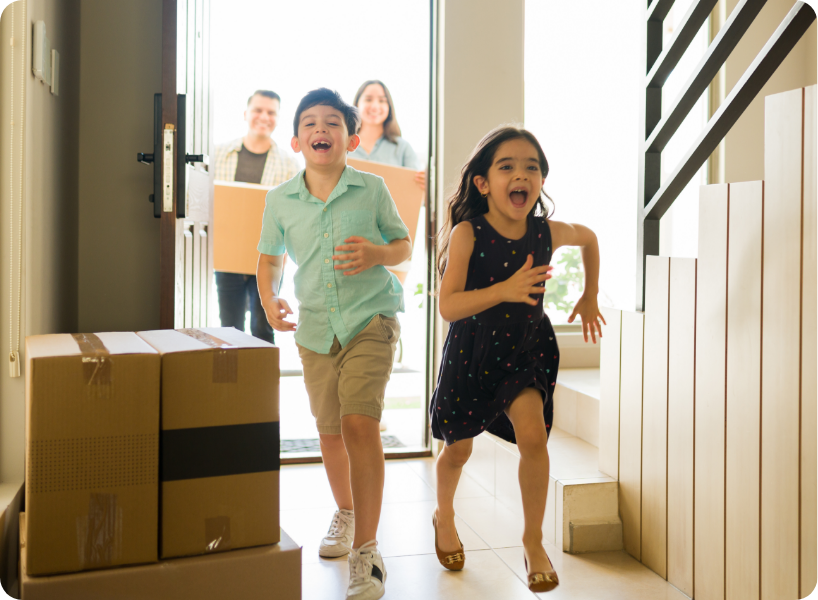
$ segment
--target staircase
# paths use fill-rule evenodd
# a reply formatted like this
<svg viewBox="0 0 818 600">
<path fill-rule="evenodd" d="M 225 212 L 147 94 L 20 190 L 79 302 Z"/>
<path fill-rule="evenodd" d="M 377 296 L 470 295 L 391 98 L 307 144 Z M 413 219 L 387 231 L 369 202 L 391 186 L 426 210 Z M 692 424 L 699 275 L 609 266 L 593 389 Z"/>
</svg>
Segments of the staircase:
<svg viewBox="0 0 818 600">
<path fill-rule="evenodd" d="M 816 195 L 816 86 L 768 96 L 765 105 L 765 181 L 706 186 L 701 188 L 698 260 L 649 256 L 646 269 L 645 313 L 604 309 L 606 320 L 601 354 L 599 470 L 619 482 L 618 497 L 625 550 L 695 600 L 766 600 L 807 597 L 816 586 L 816 499 L 818 495 L 816 437 Z"/>
</svg>

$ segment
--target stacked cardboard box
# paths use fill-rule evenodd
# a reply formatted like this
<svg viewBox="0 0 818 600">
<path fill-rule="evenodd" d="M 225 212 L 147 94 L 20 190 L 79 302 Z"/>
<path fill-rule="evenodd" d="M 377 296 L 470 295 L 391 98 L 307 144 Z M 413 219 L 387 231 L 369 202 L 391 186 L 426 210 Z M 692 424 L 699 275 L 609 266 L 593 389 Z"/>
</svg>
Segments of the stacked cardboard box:
<svg viewBox="0 0 818 600">
<path fill-rule="evenodd" d="M 27 339 L 27 518 L 21 521 L 22 597 L 37 600 L 100 597 L 133 598 L 300 598 L 300 549 L 279 527 L 278 348 L 232 329 L 207 329 L 74 335 L 35 336 Z"/>
<path fill-rule="evenodd" d="M 157 561 L 159 436 L 159 411 L 160 355 L 134 333 L 91 334 L 34 336 L 26 339 L 27 380 L 26 501 L 28 516 L 28 574 L 35 575 L 72 572 Z"/>
<path fill-rule="evenodd" d="M 158 563 L 53 576 L 31 577 L 27 572 L 27 554 L 25 514 L 21 514 L 21 578 L 22 600 L 223 600 L 231 598 L 246 600 L 301 600 L 301 548 L 282 530 L 280 543 L 230 552 L 162 561 Z"/>
<path fill-rule="evenodd" d="M 279 472 L 278 347 L 231 328 L 204 328 L 200 329 L 150 331 L 137 334 L 159 352 L 162 359 L 161 458 L 161 559 L 277 543 L 279 540 Z"/>
</svg>

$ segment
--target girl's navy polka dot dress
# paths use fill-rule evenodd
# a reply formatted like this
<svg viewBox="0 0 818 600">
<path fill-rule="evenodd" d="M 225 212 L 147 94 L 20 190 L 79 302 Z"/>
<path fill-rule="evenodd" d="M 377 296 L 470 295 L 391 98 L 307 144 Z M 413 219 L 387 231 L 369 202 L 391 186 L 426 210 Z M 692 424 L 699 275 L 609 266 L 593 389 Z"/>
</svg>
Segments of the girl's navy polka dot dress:
<svg viewBox="0 0 818 600">
<path fill-rule="evenodd" d="M 536 307 L 523 303 L 502 303 L 474 316 L 451 323 L 445 344 L 438 382 L 430 407 L 430 418 L 433 435 L 449 444 L 489 431 L 505 440 L 516 443 L 513 427 L 504 410 L 526 387 L 534 387 L 542 392 L 546 430 L 550 433 L 553 417 L 553 394 L 559 362 L 559 354 L 553 326 L 543 309 L 543 295 L 538 293 Z M 473 251 L 469 264 L 465 291 L 486 288 L 509 277 L 522 267 L 528 254 L 534 254 L 534 266 L 548 265 L 552 257 L 550 228 L 545 218 L 535 216 L 529 215 L 526 235 L 518 240 L 511 240 L 498 234 L 482 215 L 471 220 L 475 238 Z"/>
</svg>

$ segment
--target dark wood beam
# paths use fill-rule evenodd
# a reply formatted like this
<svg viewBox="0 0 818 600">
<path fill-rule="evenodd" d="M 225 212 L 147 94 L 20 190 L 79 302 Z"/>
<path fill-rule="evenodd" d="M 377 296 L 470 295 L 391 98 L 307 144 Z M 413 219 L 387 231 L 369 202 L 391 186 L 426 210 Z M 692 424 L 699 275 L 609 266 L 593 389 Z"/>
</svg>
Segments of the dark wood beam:
<svg viewBox="0 0 818 600">
<path fill-rule="evenodd" d="M 793 7 L 778 28 L 711 119 L 703 131 L 666 182 L 645 207 L 642 217 L 647 220 L 657 220 L 661 218 L 758 94 L 766 83 L 804 34 L 815 19 L 815 13 L 809 5 L 799 1 Z"/>
</svg>

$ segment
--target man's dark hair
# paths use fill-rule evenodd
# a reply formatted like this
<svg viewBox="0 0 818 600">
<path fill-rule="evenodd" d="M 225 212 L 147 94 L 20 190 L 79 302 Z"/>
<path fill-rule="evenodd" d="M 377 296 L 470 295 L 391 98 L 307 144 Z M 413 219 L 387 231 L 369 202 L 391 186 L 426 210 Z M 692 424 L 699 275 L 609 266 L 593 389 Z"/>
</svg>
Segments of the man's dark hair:
<svg viewBox="0 0 818 600">
<path fill-rule="evenodd" d="M 338 92 L 325 88 L 319 88 L 309 92 L 300 102 L 297 108 L 293 122 L 294 132 L 294 136 L 298 137 L 298 128 L 301 115 L 304 111 L 312 107 L 320 105 L 329 106 L 337 110 L 343 115 L 349 135 L 357 134 L 360 124 L 360 120 L 359 113 L 357 108 L 348 104 L 343 100 Z"/>
<path fill-rule="evenodd" d="M 276 93 L 272 91 L 268 90 L 256 90 L 248 99 L 247 103 L 248 107 L 251 102 L 253 97 L 260 96 L 279 101 L 279 104 L 281 101 L 280 96 Z"/>
</svg>

